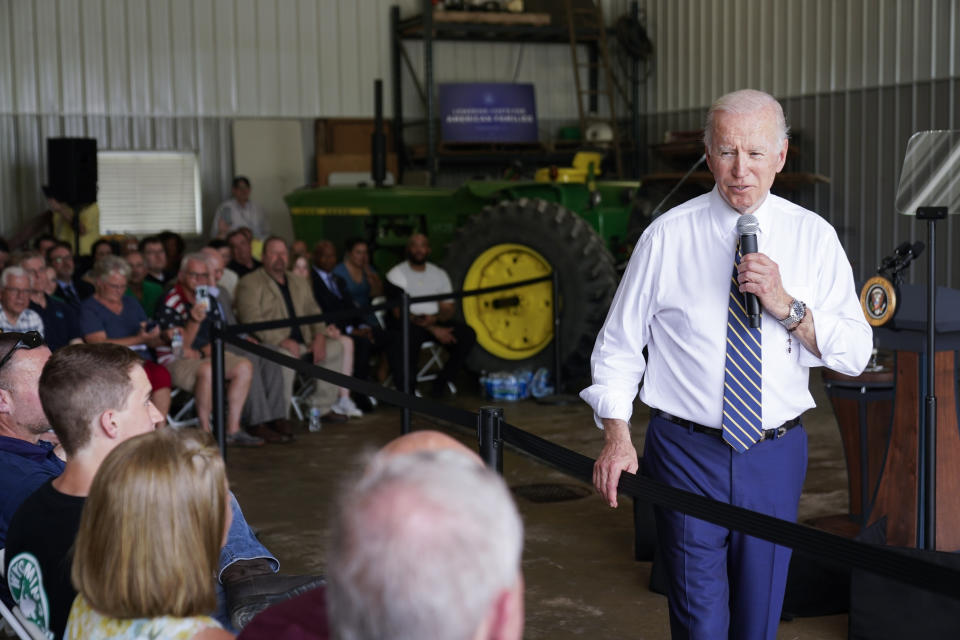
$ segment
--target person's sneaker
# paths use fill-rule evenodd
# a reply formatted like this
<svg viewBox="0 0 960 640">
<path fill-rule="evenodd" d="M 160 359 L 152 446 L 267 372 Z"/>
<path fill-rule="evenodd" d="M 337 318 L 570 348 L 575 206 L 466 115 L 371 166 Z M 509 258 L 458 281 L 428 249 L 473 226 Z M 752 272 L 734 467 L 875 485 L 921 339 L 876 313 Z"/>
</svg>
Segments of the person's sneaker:
<svg viewBox="0 0 960 640">
<path fill-rule="evenodd" d="M 350 396 L 340 396 L 337 400 L 331 407 L 331 411 L 338 414 L 350 417 L 362 417 L 363 413 L 349 397 Z"/>
<path fill-rule="evenodd" d="M 377 404 L 376 400 L 373 396 L 369 396 L 356 392 L 351 393 L 351 398 L 356 406 L 365 414 L 374 411 Z"/>
<path fill-rule="evenodd" d="M 235 433 L 227 434 L 226 438 L 226 442 L 229 446 L 244 447 L 258 447 L 263 445 L 264 441 L 262 438 L 250 435 L 245 431 L 241 429 Z"/>
<path fill-rule="evenodd" d="M 234 627 L 239 631 L 257 614 L 269 606 L 297 596 L 325 583 L 324 578 L 316 576 L 302 576 L 275 574 L 265 574 L 251 577 L 224 585 L 230 619 Z"/>
</svg>

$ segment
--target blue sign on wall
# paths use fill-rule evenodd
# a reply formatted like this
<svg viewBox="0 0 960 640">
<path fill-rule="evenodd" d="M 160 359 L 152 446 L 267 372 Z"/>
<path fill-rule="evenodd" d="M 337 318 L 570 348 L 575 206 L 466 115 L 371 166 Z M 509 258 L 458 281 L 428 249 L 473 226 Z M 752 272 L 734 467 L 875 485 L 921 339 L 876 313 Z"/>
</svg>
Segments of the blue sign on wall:
<svg viewBox="0 0 960 640">
<path fill-rule="evenodd" d="M 439 109 L 443 142 L 538 143 L 538 136 L 534 88 L 533 84 L 491 83 L 439 84 Z"/>
</svg>

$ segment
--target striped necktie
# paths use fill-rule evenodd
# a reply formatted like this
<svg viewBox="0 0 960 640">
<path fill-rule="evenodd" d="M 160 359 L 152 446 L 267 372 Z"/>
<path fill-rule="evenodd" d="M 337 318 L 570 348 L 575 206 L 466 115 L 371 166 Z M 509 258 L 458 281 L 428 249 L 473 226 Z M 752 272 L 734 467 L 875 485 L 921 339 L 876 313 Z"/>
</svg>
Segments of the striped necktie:
<svg viewBox="0 0 960 640">
<path fill-rule="evenodd" d="M 762 397 L 761 328 L 749 328 L 742 295 L 739 290 L 737 266 L 741 260 L 738 247 L 733 271 L 728 304 L 727 343 L 724 384 L 722 434 L 724 440 L 739 453 L 743 453 L 759 440 L 762 433 Z"/>
</svg>

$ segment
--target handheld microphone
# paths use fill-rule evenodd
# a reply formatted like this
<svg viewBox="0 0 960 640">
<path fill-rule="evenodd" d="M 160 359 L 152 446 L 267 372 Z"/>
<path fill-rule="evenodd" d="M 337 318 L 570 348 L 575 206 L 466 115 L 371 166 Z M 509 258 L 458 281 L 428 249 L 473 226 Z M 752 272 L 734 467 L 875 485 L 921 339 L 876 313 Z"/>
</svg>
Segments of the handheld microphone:
<svg viewBox="0 0 960 640">
<path fill-rule="evenodd" d="M 756 235 L 759 230 L 759 222 L 755 215 L 749 214 L 741 214 L 737 221 L 737 230 L 740 236 L 740 252 L 741 256 L 757 252 L 757 240 Z M 753 293 L 744 293 L 744 305 L 751 328 L 759 328 L 761 324 L 761 311 L 759 301 Z"/>
</svg>

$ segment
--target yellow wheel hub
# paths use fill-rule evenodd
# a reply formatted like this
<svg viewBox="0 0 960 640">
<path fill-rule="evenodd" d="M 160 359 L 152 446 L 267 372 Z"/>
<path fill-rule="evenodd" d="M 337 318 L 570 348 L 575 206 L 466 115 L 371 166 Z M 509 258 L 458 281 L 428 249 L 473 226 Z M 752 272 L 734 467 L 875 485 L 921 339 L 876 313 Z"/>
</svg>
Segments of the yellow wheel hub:
<svg viewBox="0 0 960 640">
<path fill-rule="evenodd" d="M 549 345 L 553 336 L 552 288 L 549 281 L 462 299 L 465 320 L 476 331 L 479 344 L 494 356 L 510 360 L 521 360 L 533 356 Z M 465 290 L 489 287 L 540 277 L 551 273 L 550 264 L 542 255 L 527 246 L 516 244 L 498 244 L 484 251 L 469 267 L 464 282 Z"/>
</svg>

